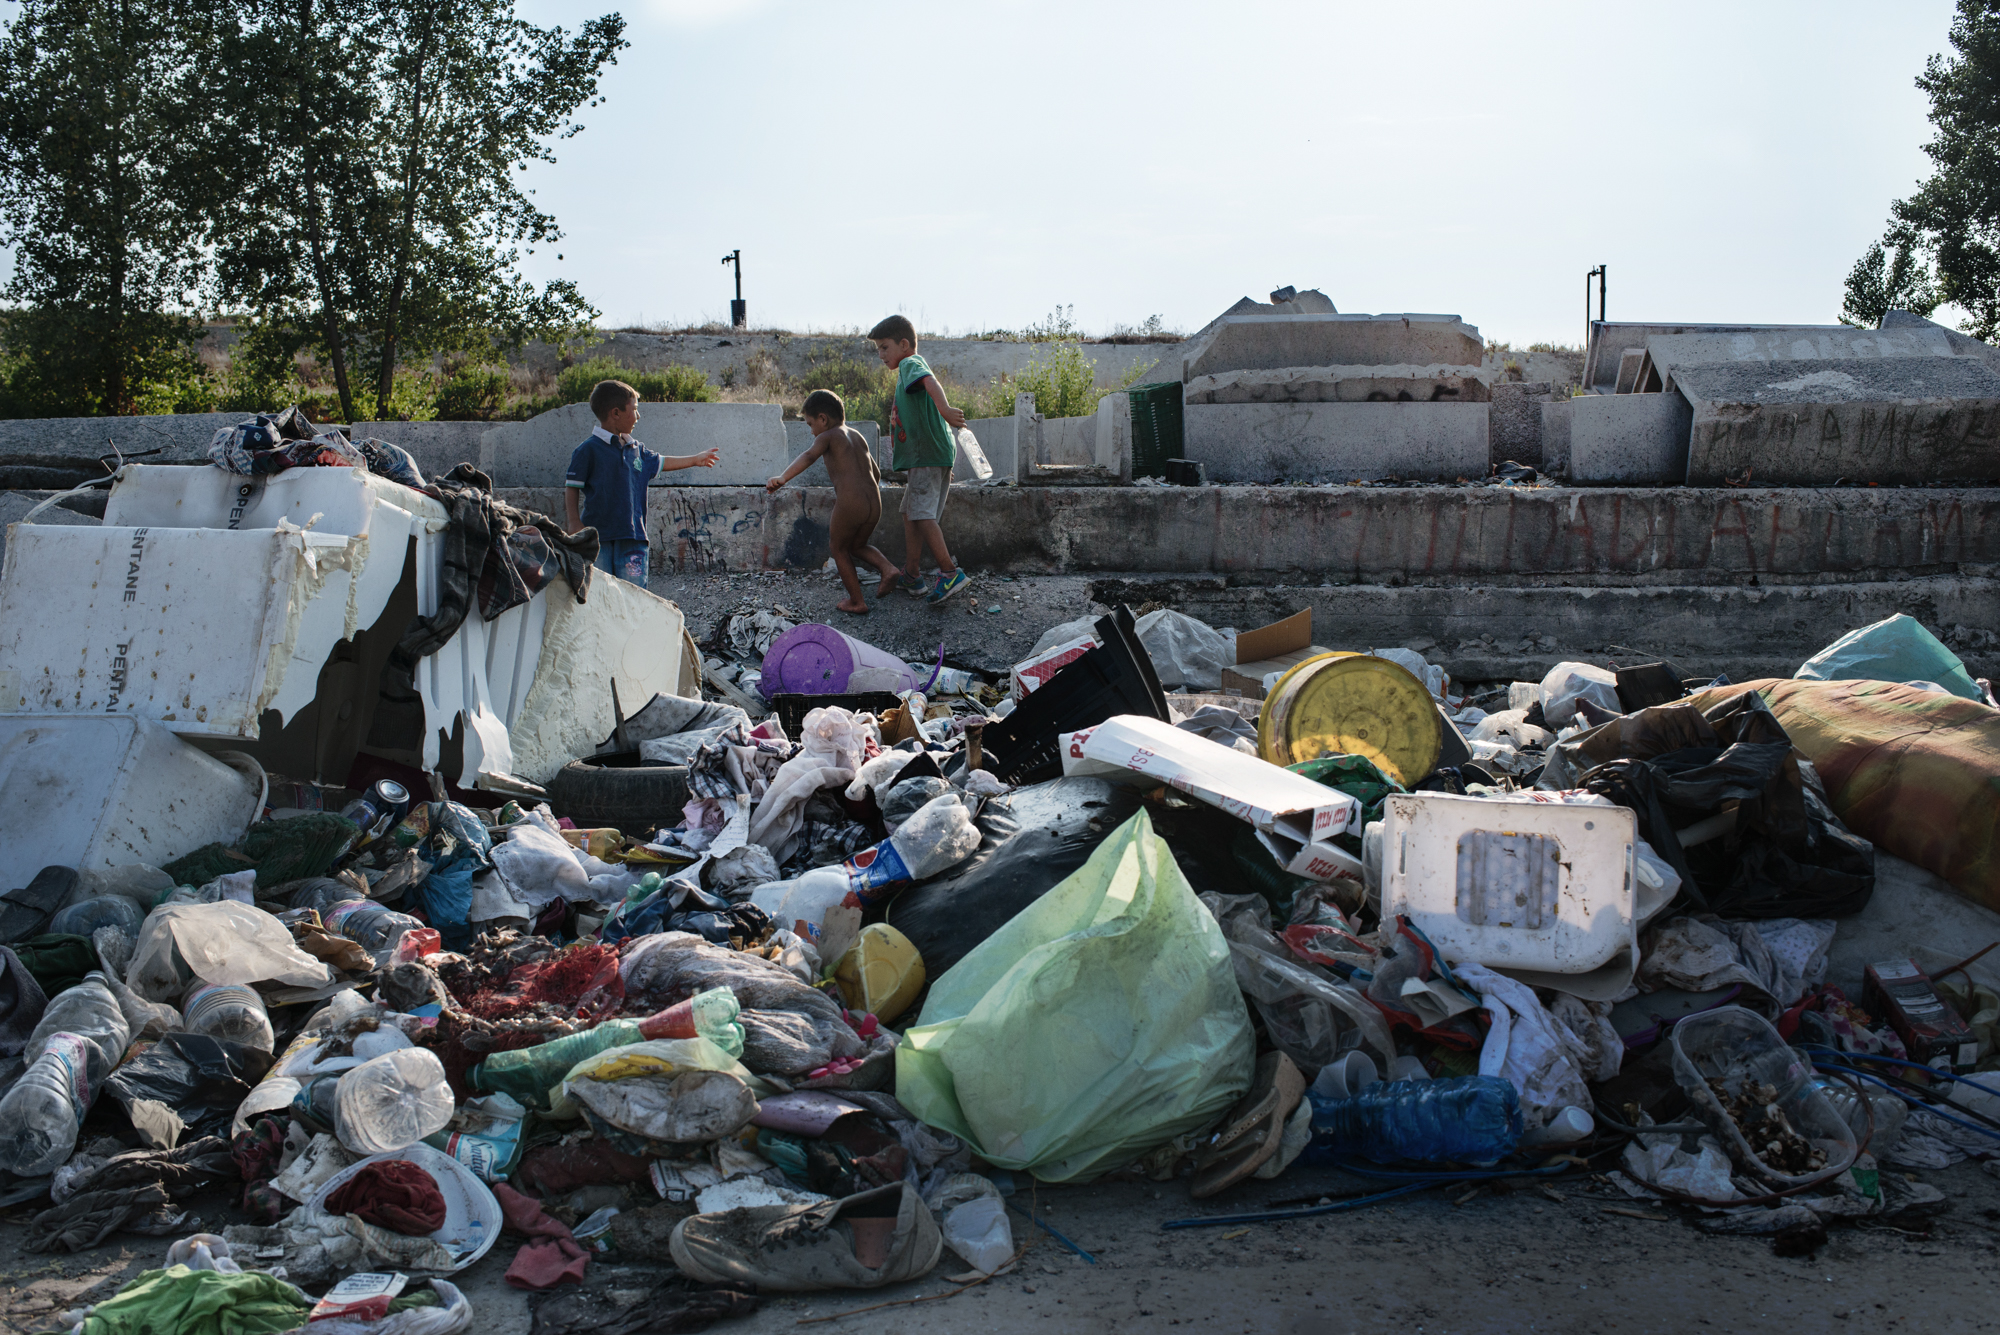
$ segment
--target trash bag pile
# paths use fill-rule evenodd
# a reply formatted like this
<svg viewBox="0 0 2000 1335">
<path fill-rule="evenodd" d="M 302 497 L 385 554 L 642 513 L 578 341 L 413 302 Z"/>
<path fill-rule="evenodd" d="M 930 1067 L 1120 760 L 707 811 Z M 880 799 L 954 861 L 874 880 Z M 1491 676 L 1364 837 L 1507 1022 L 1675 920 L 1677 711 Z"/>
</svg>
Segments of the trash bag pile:
<svg viewBox="0 0 2000 1335">
<path fill-rule="evenodd" d="M 395 482 L 421 490 L 427 483 L 410 452 L 392 443 L 372 438 L 352 440 L 338 427 L 317 428 L 296 404 L 275 414 L 260 414 L 237 425 L 218 429 L 209 447 L 209 459 L 214 465 L 241 476 L 267 476 L 298 467 L 361 467 Z"/>
<path fill-rule="evenodd" d="M 1463 689 L 1411 651 L 1353 654 L 1306 707 L 1214 692 L 1234 635 L 1118 612 L 1060 628 L 1004 681 L 911 663 L 929 691 L 764 699 L 755 672 L 708 665 L 722 700 L 653 700 L 616 735 L 685 791 L 632 830 L 580 823 L 556 800 L 480 805 L 384 778 L 328 812 L 281 812 L 162 868 L 50 869 L 0 897 L 0 1202 L 22 1209 L 32 1250 L 81 1251 L 122 1232 L 168 1239 L 164 1261 L 76 1322 L 173 1324 L 182 1312 L 227 1313 L 232 1330 L 466 1331 L 472 1308 L 450 1278 L 497 1251 L 507 1284 L 535 1292 L 575 1285 L 606 1258 L 672 1266 L 648 1310 L 678 1330 L 753 1311 L 765 1293 L 891 1285 L 948 1265 L 1003 1272 L 1040 1226 L 1011 1199 L 1026 1182 L 1179 1181 L 1199 1201 L 1294 1171 L 1341 1169 L 1426 1183 L 1598 1173 L 1635 1198 L 1697 1205 L 1729 1231 L 1770 1232 L 1939 1207 L 1936 1190 L 1874 1170 L 2000 1152 L 2000 995 L 1967 972 L 1884 958 L 1852 995 L 1828 980 L 1833 938 L 1874 892 L 1873 845 L 1842 814 L 1874 822 L 1885 785 L 1993 785 L 1994 708 L 1939 688 L 1849 681 L 1824 654 L 1799 682 L 1735 685 L 1565 662 L 1540 681 Z M 1838 753 L 1873 710 L 1920 711 L 1927 695 L 1968 716 L 1894 772 Z M 1904 843 L 1921 862 L 1968 883 L 1991 873 L 1990 842 L 1953 843 L 1940 825 Z M 1369 737 L 1367 709 L 1416 698 L 1430 749 L 1328 741 Z M 711 644 L 751 660 L 788 627 L 778 616 L 733 618 Z M 541 1309 L 551 1330 L 592 1325 L 588 1308 L 562 1298 Z M 1838 692 L 1851 726 L 1829 729 L 1805 690 Z M 1175 656 L 1175 691 L 1154 667 L 1154 640 Z"/>
</svg>

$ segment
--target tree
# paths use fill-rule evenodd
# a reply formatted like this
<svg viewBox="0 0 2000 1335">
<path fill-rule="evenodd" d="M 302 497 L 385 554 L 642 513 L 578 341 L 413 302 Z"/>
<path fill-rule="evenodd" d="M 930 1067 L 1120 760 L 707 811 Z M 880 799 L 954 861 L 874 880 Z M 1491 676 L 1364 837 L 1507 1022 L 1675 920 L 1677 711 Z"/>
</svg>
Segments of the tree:
<svg viewBox="0 0 2000 1335">
<path fill-rule="evenodd" d="M 1936 273 L 1936 298 L 1965 310 L 1971 318 L 1966 331 L 1984 340 L 2000 332 L 2000 0 L 1959 0 L 1949 37 L 1956 56 L 1932 55 L 1916 85 L 1930 97 L 1934 136 L 1924 149 L 1934 166 L 1933 173 L 1911 197 L 1893 203 L 1888 247 L 1912 246 Z M 1896 273 L 1892 264 L 1884 276 L 1887 283 Z M 1870 264 L 1866 257 L 1857 272 Z"/>
<path fill-rule="evenodd" d="M 1843 307 L 1839 317 L 1840 323 L 1868 329 L 1879 328 L 1889 310 L 1903 310 L 1928 318 L 1941 302 L 1934 282 L 1917 250 L 1906 238 L 1891 251 L 1880 242 L 1873 244 L 1847 277 Z"/>
<path fill-rule="evenodd" d="M 222 61 L 232 84 L 259 90 L 232 116 L 233 129 L 215 141 L 220 168 L 240 174 L 246 166 L 270 188 L 246 190 L 218 215 L 215 237 L 221 295 L 250 305 L 264 321 L 295 321 L 326 357 L 347 420 L 355 420 L 364 385 L 373 390 L 372 412 L 388 416 L 397 365 L 404 360 L 566 335 L 597 314 L 571 283 L 557 279 L 538 290 L 515 272 L 524 247 L 554 243 L 562 233 L 515 179 L 533 161 L 553 161 L 553 143 L 580 132 L 571 115 L 597 99 L 599 73 L 623 45 L 623 20 L 615 14 L 593 19 L 574 34 L 517 20 L 508 0 L 248 0 L 250 14 Z"/>
<path fill-rule="evenodd" d="M 214 30 L 206 7 L 159 0 L 26 0 L 0 40 L 0 243 L 13 247 L 15 266 L 3 296 L 23 305 L 6 314 L 9 410 L 22 416 L 173 411 L 201 376 L 192 346 L 201 333 L 193 312 L 203 259 L 185 205 L 186 162 L 179 150 L 199 109 L 190 76 L 197 52 L 213 44 Z"/>
</svg>

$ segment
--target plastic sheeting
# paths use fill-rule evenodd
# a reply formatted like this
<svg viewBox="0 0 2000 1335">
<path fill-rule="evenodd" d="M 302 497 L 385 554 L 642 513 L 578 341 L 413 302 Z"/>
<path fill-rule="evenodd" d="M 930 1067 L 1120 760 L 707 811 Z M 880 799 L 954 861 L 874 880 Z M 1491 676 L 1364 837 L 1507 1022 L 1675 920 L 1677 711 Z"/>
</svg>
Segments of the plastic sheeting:
<svg viewBox="0 0 2000 1335">
<path fill-rule="evenodd" d="M 1103 842 L 1082 867 L 988 938 L 933 984 L 920 1021 L 897 1051 L 897 1096 L 920 1120 L 965 1139 L 991 1164 L 1030 1170 L 1048 1182 L 1086 1179 L 1120 1166 L 1155 1145 L 1207 1124 L 1249 1087 L 1255 1043 L 1226 942 L 1142 810 Z"/>
<path fill-rule="evenodd" d="M 1873 680 L 1907 684 L 1921 682 L 1935 684 L 1953 695 L 1980 701 L 1984 696 L 1957 656 L 1918 621 L 1900 612 L 1880 622 L 1848 632 L 1807 660 L 1794 674 L 1794 679 L 1820 681 Z"/>
</svg>

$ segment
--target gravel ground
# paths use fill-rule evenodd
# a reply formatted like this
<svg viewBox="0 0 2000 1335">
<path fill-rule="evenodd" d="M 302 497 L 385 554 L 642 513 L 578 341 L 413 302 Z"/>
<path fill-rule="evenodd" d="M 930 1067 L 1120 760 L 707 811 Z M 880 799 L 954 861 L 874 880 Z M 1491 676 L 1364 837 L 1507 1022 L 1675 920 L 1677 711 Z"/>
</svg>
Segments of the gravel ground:
<svg viewBox="0 0 2000 1335">
<path fill-rule="evenodd" d="M 1814 1256 L 1779 1258 L 1766 1238 L 1705 1235 L 1675 1208 L 1635 1202 L 1584 1176 L 1478 1195 L 1461 1205 L 1464 1189 L 1437 1189 L 1349 1213 L 1284 1223 L 1163 1231 L 1160 1223 L 1194 1213 L 1183 1184 L 1122 1183 L 1036 1190 L 1035 1212 L 1096 1259 L 1087 1264 L 1013 1213 L 1017 1244 L 1037 1235 L 1013 1272 L 951 1296 L 959 1265 L 951 1255 L 927 1279 L 885 1290 L 772 1297 L 756 1315 L 710 1328 L 749 1335 L 820 1327 L 895 1335 L 899 1332 L 1159 1330 L 1176 1325 L 1251 1332 L 1414 1331 L 1683 1332 L 1703 1329 L 1790 1332 L 1883 1330 L 1970 1331 L 2000 1326 L 2000 1183 L 1971 1164 L 1915 1175 L 1944 1189 L 1950 1209 L 1939 1218 L 1836 1227 Z M 167 1240 L 121 1235 L 77 1257 L 46 1257 L 23 1251 L 19 1224 L 0 1224 L 0 1318 L 14 1331 L 39 1331 L 79 1299 L 101 1298 L 163 1257 Z M 535 1296 L 508 1288 L 501 1278 L 517 1243 L 507 1238 L 459 1280 L 473 1306 L 476 1335 L 528 1335 Z M 1365 1188 L 1334 1170 L 1295 1168 L 1273 1181 L 1237 1188 L 1203 1212 L 1243 1212 L 1271 1202 Z M 638 1301 L 667 1270 L 646 1258 L 617 1256 L 594 1261 L 584 1288 L 613 1308 Z M 221 1196 L 194 1203 L 209 1228 L 236 1216 Z M 806 1325 L 882 1302 L 900 1305 Z"/>
</svg>

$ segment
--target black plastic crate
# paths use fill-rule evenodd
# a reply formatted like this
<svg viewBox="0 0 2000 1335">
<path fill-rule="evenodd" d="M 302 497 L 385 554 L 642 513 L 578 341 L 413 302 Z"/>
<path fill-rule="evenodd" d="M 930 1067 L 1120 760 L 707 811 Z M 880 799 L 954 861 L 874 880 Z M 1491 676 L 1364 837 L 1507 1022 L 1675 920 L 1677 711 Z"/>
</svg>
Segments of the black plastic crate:
<svg viewBox="0 0 2000 1335">
<path fill-rule="evenodd" d="M 1184 458 L 1183 385 L 1178 381 L 1141 384 L 1127 391 L 1130 404 L 1133 478 L 1164 476 L 1166 460 Z"/>
<path fill-rule="evenodd" d="M 771 709 L 785 729 L 788 738 L 795 741 L 799 738 L 806 715 L 813 709 L 825 706 L 835 706 L 859 713 L 879 714 L 901 704 L 896 694 L 885 692 L 862 692 L 856 693 L 821 694 L 781 693 L 769 700 Z"/>
</svg>

